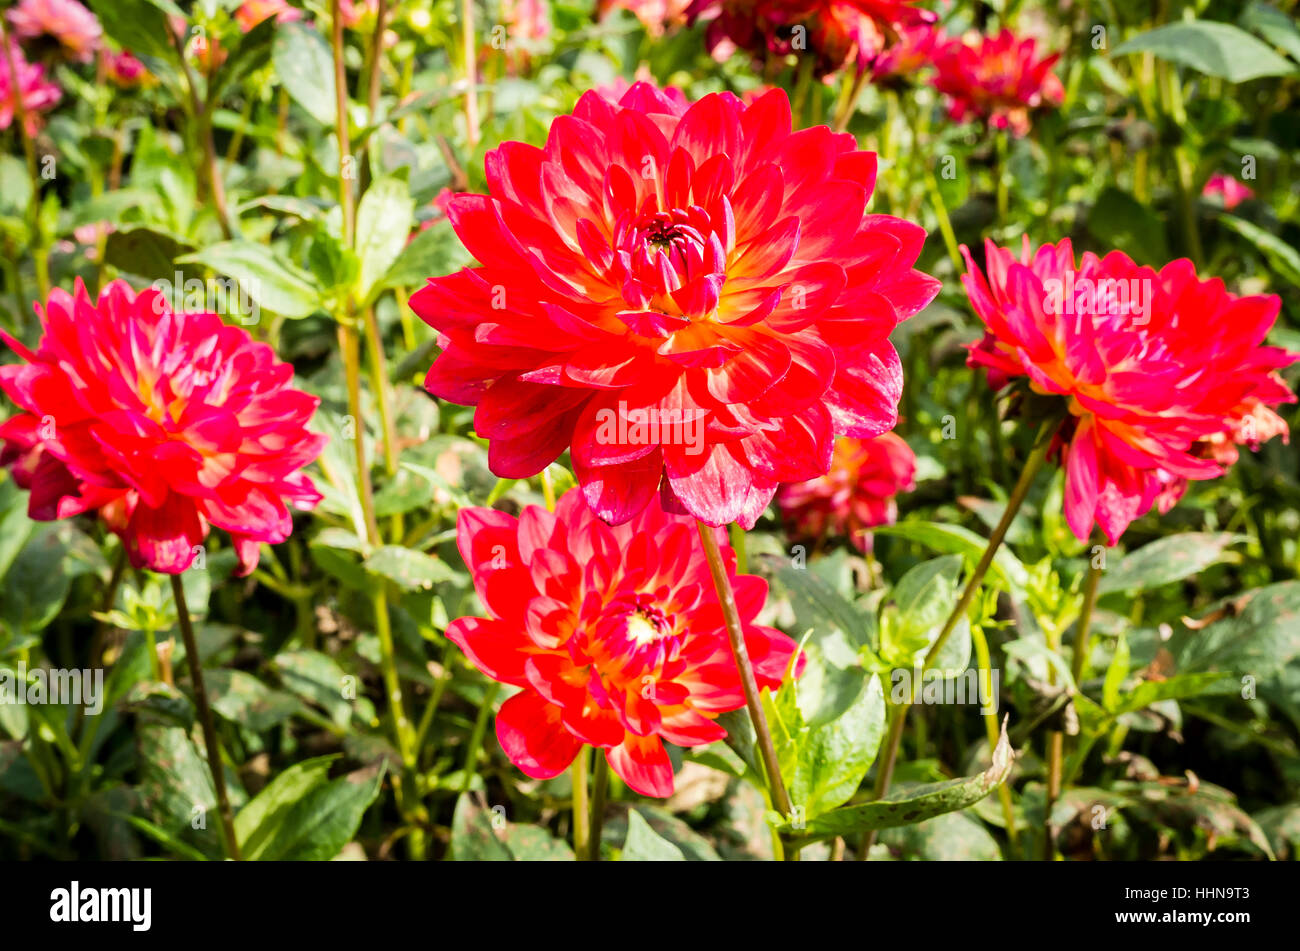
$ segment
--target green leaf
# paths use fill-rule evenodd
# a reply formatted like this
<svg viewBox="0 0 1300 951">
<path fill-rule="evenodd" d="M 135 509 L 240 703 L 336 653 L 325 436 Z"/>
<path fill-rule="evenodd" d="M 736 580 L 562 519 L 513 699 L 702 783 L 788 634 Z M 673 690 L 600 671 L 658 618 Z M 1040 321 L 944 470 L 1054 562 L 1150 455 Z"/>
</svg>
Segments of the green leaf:
<svg viewBox="0 0 1300 951">
<path fill-rule="evenodd" d="M 105 251 L 105 263 L 128 273 L 134 274 L 152 281 L 166 281 L 174 284 L 177 271 L 181 271 L 183 277 L 187 279 L 194 275 L 180 267 L 186 255 L 192 252 L 193 247 L 170 235 L 153 229 L 136 227 L 128 230 L 115 231 L 108 236 Z"/>
<path fill-rule="evenodd" d="M 812 628 L 816 639 L 820 642 L 829 637 L 834 630 L 847 636 L 848 642 L 840 653 L 843 662 L 854 658 L 861 647 L 873 647 L 875 640 L 875 613 L 863 611 L 834 590 L 828 582 L 811 570 L 793 567 L 788 558 L 764 554 L 760 559 L 764 568 L 776 577 L 789 594 L 800 626 Z M 827 652 L 835 656 L 835 648 L 827 644 Z"/>
<path fill-rule="evenodd" d="M 413 223 L 414 205 L 408 184 L 399 178 L 387 177 L 375 180 L 366 191 L 359 204 L 357 220 L 356 249 L 360 262 L 360 298 L 369 304 L 382 288 L 378 282 L 387 274 L 405 246 Z"/>
<path fill-rule="evenodd" d="M 402 249 L 383 278 L 378 289 L 397 287 L 422 287 L 429 278 L 452 273 L 470 262 L 463 245 L 449 226 L 435 226 L 421 231 Z"/>
<path fill-rule="evenodd" d="M 125 48 L 140 56 L 151 56 L 163 58 L 174 58 L 175 50 L 169 39 L 171 32 L 163 4 L 147 0 L 89 0 L 90 7 L 99 19 L 105 33 Z"/>
<path fill-rule="evenodd" d="M 292 99 L 320 123 L 328 127 L 335 124 L 337 109 L 333 59 L 329 48 L 319 32 L 308 25 L 298 22 L 280 24 L 273 43 L 272 58 L 277 76 Z"/>
<path fill-rule="evenodd" d="M 205 678 L 209 700 L 213 710 L 228 721 L 256 732 L 274 727 L 301 710 L 301 702 L 291 695 L 271 688 L 252 675 L 240 670 L 217 669 L 208 671 Z"/>
<path fill-rule="evenodd" d="M 950 812 L 914 825 L 884 830 L 880 836 L 881 843 L 897 851 L 901 860 L 940 861 L 1000 861 L 1002 857 L 999 845 L 983 824 L 969 814 L 961 812 Z"/>
<path fill-rule="evenodd" d="M 273 43 L 278 25 L 276 17 L 269 17 L 242 36 L 218 71 L 208 94 L 209 101 L 217 102 L 224 91 L 240 82 L 252 73 L 260 69 L 270 61 Z"/>
<path fill-rule="evenodd" d="M 309 316 L 321 309 L 323 303 L 310 276 L 295 266 L 280 258 L 267 246 L 254 242 L 237 240 L 218 243 L 180 259 L 181 263 L 198 263 L 236 280 L 246 293 L 262 307 L 288 318 L 301 318 Z"/>
<path fill-rule="evenodd" d="M 940 552 L 961 554 L 965 556 L 969 567 L 973 567 L 986 547 L 987 539 L 961 526 L 933 522 L 905 521 L 892 525 L 875 527 L 872 532 L 906 538 Z M 990 573 L 1000 585 L 1015 594 L 1021 594 L 1028 581 L 1028 573 L 1022 562 L 1004 545 L 1000 547 L 992 562 Z"/>
<path fill-rule="evenodd" d="M 10 477 L 0 484 L 0 578 L 5 577 L 14 561 L 27 542 L 37 524 L 27 516 L 29 493 L 19 489 Z"/>
<path fill-rule="evenodd" d="M 514 859 L 520 861 L 573 861 L 575 857 L 573 851 L 567 843 L 557 838 L 544 828 L 528 824 L 510 824 L 507 830 L 507 846 Z"/>
<path fill-rule="evenodd" d="M 1244 27 L 1256 31 L 1275 46 L 1283 49 L 1295 60 L 1300 61 L 1300 29 L 1293 18 L 1270 4 L 1255 0 L 1242 14 L 1238 22 Z"/>
<path fill-rule="evenodd" d="M 72 577 L 65 567 L 68 546 L 60 525 L 46 523 L 36 529 L 10 566 L 0 587 L 0 616 L 18 631 L 35 632 L 43 630 L 57 617 L 70 591 Z"/>
<path fill-rule="evenodd" d="M 1125 556 L 1119 564 L 1102 572 L 1098 585 L 1099 594 L 1123 591 L 1128 592 L 1148 590 L 1192 576 L 1217 563 L 1236 560 L 1236 556 L 1225 550 L 1231 545 L 1248 540 L 1247 536 L 1230 533 L 1182 533 L 1161 538 Z"/>
<path fill-rule="evenodd" d="M 1114 49 L 1114 56 L 1148 51 L 1160 58 L 1186 65 L 1203 73 L 1238 83 L 1261 77 L 1286 75 L 1294 71 L 1294 66 L 1252 35 L 1230 24 L 1208 21 L 1193 20 L 1163 25 L 1135 36 Z"/>
<path fill-rule="evenodd" d="M 1164 224 L 1150 209 L 1122 190 L 1108 186 L 1101 192 L 1088 214 L 1086 225 L 1089 233 L 1104 245 L 1123 251 L 1139 263 L 1162 264 L 1169 258 Z"/>
<path fill-rule="evenodd" d="M 217 825 L 219 821 L 211 777 L 205 760 L 198 752 L 186 731 L 180 728 L 149 725 L 137 730 L 136 737 L 141 774 L 138 790 L 148 818 L 168 834 L 199 842 L 207 854 L 215 855 L 219 851 Z M 204 817 L 204 828 L 193 829 L 196 811 L 202 809 Z"/>
<path fill-rule="evenodd" d="M 1168 645 L 1181 673 L 1216 669 L 1254 677 L 1261 680 L 1274 676 L 1300 655 L 1300 582 L 1290 581 L 1259 588 L 1220 607 L 1229 615 L 1202 630 L 1177 629 Z"/>
<path fill-rule="evenodd" d="M 1300 252 L 1273 234 L 1244 219 L 1221 212 L 1218 217 L 1220 222 L 1253 244 L 1263 255 L 1277 275 L 1294 285 L 1300 288 Z"/>
<path fill-rule="evenodd" d="M 466 792 L 461 794 L 456 804 L 451 831 L 451 859 L 455 861 L 510 861 L 514 858 L 510 849 L 498 837 L 493 821 L 493 816 L 479 805 L 474 794 Z"/>
<path fill-rule="evenodd" d="M 854 703 L 838 719 L 815 728 L 804 724 L 790 688 L 783 689 L 771 706 L 770 722 L 782 773 L 787 782 L 792 806 L 802 812 L 803 821 L 814 818 L 846 802 L 857 790 L 875 758 L 884 732 L 886 718 L 883 691 L 878 677 L 870 675 L 865 688 Z"/>
<path fill-rule="evenodd" d="M 326 782 L 330 766 L 338 760 L 341 754 L 331 754 L 302 761 L 291 766 L 279 774 L 235 816 L 234 826 L 242 857 L 246 860 L 258 860 L 271 843 L 282 823 L 297 803 L 314 789 Z"/>
<path fill-rule="evenodd" d="M 288 810 L 262 854 L 263 861 L 320 861 L 334 859 L 355 835 L 366 811 L 378 796 L 382 784 L 384 769 L 382 764 L 351 773 L 311 789 Z"/>
<path fill-rule="evenodd" d="M 390 545 L 378 548 L 366 559 L 365 566 L 368 571 L 391 580 L 406 590 L 431 590 L 435 584 L 455 580 L 456 574 L 451 567 L 444 562 L 427 554 L 403 547 Z"/>
<path fill-rule="evenodd" d="M 873 829 L 881 829 L 917 823 L 938 815 L 963 809 L 985 797 L 1006 779 L 1011 769 L 1013 756 L 1004 724 L 988 770 L 974 776 L 921 786 L 893 795 L 888 798 L 840 808 L 808 821 L 804 830 L 797 830 L 788 822 L 779 827 L 779 831 L 794 838 L 800 846 L 838 836 L 847 836 Z"/>
<path fill-rule="evenodd" d="M 367 698 L 361 697 L 351 702 L 343 695 L 347 675 L 335 659 L 318 651 L 298 650 L 283 652 L 277 655 L 272 662 L 284 686 L 298 696 L 323 708 L 334 723 L 345 726 L 351 721 L 355 704 L 363 708 L 360 712 L 363 720 L 368 720 L 374 709 Z"/>
<path fill-rule="evenodd" d="M 621 857 L 623 861 L 685 861 L 685 857 L 677 846 L 658 835 L 635 809 L 628 811 L 628 829 Z"/>
</svg>

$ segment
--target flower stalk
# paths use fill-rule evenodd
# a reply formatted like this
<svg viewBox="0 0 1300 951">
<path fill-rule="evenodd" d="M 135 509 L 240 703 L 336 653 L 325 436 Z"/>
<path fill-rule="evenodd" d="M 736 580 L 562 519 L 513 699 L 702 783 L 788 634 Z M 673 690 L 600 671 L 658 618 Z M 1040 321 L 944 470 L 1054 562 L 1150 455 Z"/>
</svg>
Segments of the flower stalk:
<svg viewBox="0 0 1300 951">
<path fill-rule="evenodd" d="M 732 651 L 738 670 L 749 716 L 754 727 L 758 745 L 767 776 L 772 806 L 784 817 L 789 818 L 792 813 L 791 803 L 782 778 L 772 736 L 764 714 L 757 684 L 749 658 L 733 589 L 713 529 L 701 521 L 697 523 L 710 571 L 723 613 Z"/>
<path fill-rule="evenodd" d="M 241 857 L 233 822 L 233 815 L 225 783 L 219 746 L 203 677 L 201 661 L 180 575 L 171 574 L 171 582 L 178 620 L 181 631 L 197 709 L 203 733 L 209 768 L 213 779 L 225 849 L 228 858 L 239 861 Z"/>
<path fill-rule="evenodd" d="M 922 673 L 932 669 L 942 649 L 971 604 L 991 564 L 1046 458 L 1055 426 L 1048 422 L 1041 431 L 1003 512 L 975 568 L 968 579 L 960 597 L 944 624 L 938 636 L 927 652 L 922 667 Z M 880 763 L 873 792 L 873 799 L 883 798 L 889 790 L 908 713 L 923 679 L 918 677 L 911 697 L 895 709 L 886 741 L 884 758 Z M 870 830 L 864 836 L 859 848 L 858 860 L 865 860 L 875 839 L 875 830 Z"/>
</svg>

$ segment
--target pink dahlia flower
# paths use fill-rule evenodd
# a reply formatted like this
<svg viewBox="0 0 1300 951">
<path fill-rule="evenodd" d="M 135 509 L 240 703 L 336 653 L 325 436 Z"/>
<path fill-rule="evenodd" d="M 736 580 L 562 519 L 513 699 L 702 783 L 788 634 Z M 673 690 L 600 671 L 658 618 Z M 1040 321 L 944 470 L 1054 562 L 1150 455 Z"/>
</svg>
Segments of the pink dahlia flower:
<svg viewBox="0 0 1300 951">
<path fill-rule="evenodd" d="M 828 471 L 835 433 L 869 439 L 894 426 L 902 383 L 901 366 L 888 334 L 936 296 L 939 282 L 912 269 L 926 235 L 917 224 L 864 211 L 875 180 L 876 155 L 857 150 L 854 137 L 819 127 L 793 132 L 788 98 L 775 89 L 747 107 L 731 94 L 711 94 L 691 106 L 639 82 L 616 105 L 593 91 L 583 96 L 572 115 L 556 119 L 543 149 L 509 141 L 486 156 L 490 194 L 457 196 L 447 207 L 452 227 L 481 265 L 433 281 L 411 298 L 414 311 L 441 333 L 442 351 L 425 382 L 441 398 L 477 407 L 474 426 L 489 442 L 489 466 L 501 477 L 531 477 L 569 448 L 577 478 L 594 511 L 611 524 L 631 519 L 662 491 L 666 507 L 718 526 L 734 521 L 751 528 L 782 482 L 807 480 Z"/>
<path fill-rule="evenodd" d="M 63 95 L 59 86 L 45 79 L 44 65 L 28 63 L 17 43 L 10 40 L 10 53 L 18 81 L 16 92 L 9 60 L 0 57 L 0 130 L 9 128 L 17 116 L 20 102 L 26 115 L 25 130 L 29 136 L 34 135 L 41 128 L 43 115 L 57 105 Z"/>
<path fill-rule="evenodd" d="M 1212 198 L 1218 198 L 1226 209 L 1230 210 L 1238 206 L 1242 201 L 1255 197 L 1254 191 L 1234 177 L 1221 173 L 1214 173 L 1206 183 L 1202 192 L 1203 197 Z"/>
<path fill-rule="evenodd" d="M 1131 522 L 1159 502 L 1165 511 L 1181 494 L 1181 482 L 1216 478 L 1236 453 L 1226 443 L 1256 444 L 1271 435 L 1285 434 L 1285 425 L 1269 407 L 1296 399 L 1276 373 L 1300 356 L 1262 343 L 1279 313 L 1280 299 L 1272 295 L 1237 297 L 1217 279 L 1199 279 L 1190 260 L 1177 260 L 1158 270 L 1138 265 L 1118 251 L 1101 258 L 1086 252 L 1077 267 L 1070 241 L 1044 245 L 1032 254 L 1027 237 L 1019 255 L 986 241 L 984 274 L 963 246 L 969 272 L 962 278 L 974 310 L 988 328 L 983 340 L 972 346 L 968 363 L 985 368 L 995 389 L 1021 377 L 1035 394 L 1060 397 L 1066 417 L 1053 446 L 1066 469 L 1065 515 L 1077 538 L 1087 540 L 1095 522 L 1113 546 Z"/>
<path fill-rule="evenodd" d="M 46 307 L 36 308 L 45 332 L 35 353 L 1 331 L 0 336 L 24 362 L 0 367 L 0 387 L 22 411 L 0 426 L 0 463 L 10 468 L 17 484 L 30 490 L 29 515 L 47 521 L 93 511 L 122 539 L 133 565 L 173 574 L 185 570 L 213 525 L 230 533 L 245 576 L 257 565 L 261 543 L 282 543 L 293 528 L 286 500 L 301 508 L 312 508 L 320 498 L 309 478 L 299 470 L 317 457 L 326 439 L 305 429 L 319 400 L 289 387 L 294 368 L 277 360 L 271 348 L 209 313 L 173 313 L 160 293 L 152 289 L 135 294 L 123 280 L 111 282 L 95 304 L 78 279 L 75 296 L 55 288 Z"/>
<path fill-rule="evenodd" d="M 80 62 L 89 62 L 100 45 L 103 30 L 95 15 L 77 0 L 21 0 L 7 15 L 16 37 L 23 40 L 32 40 L 47 37 L 57 42 L 68 57 Z"/>
</svg>

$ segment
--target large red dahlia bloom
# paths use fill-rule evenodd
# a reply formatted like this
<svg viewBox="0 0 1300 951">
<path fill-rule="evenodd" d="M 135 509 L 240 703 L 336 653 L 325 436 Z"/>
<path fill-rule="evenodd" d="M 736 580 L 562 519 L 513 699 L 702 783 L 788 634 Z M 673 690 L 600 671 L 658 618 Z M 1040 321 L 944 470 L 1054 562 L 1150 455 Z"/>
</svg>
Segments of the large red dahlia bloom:
<svg viewBox="0 0 1300 951">
<path fill-rule="evenodd" d="M 895 433 L 889 432 L 873 439 L 859 440 L 846 437 L 837 441 L 830 470 L 826 475 L 805 482 L 781 486 L 776 499 L 782 515 L 795 538 L 817 542 L 830 533 L 846 537 L 862 552 L 870 550 L 872 543 L 869 528 L 897 521 L 897 495 L 915 489 L 916 456 L 906 442 Z"/>
<path fill-rule="evenodd" d="M 1138 265 L 1118 251 L 1101 258 L 1086 252 L 1077 267 L 1069 240 L 1031 250 L 1026 237 L 1020 256 L 986 241 L 986 278 L 963 246 L 969 272 L 962 278 L 974 309 L 988 328 L 983 340 L 972 346 L 968 363 L 986 368 L 994 388 L 1023 376 L 1034 393 L 1062 397 L 1069 415 L 1054 444 L 1066 469 L 1065 515 L 1076 536 L 1086 541 L 1095 521 L 1113 546 L 1131 522 L 1157 503 L 1163 512 L 1178 499 L 1186 480 L 1215 479 L 1236 456 L 1235 444 L 1255 445 L 1271 436 L 1286 433 L 1286 425 L 1269 407 L 1296 399 L 1276 372 L 1300 356 L 1262 344 L 1279 311 L 1280 299 L 1272 294 L 1240 297 L 1227 292 L 1219 279 L 1199 279 L 1190 260 L 1175 261 L 1158 270 Z"/>
<path fill-rule="evenodd" d="M 35 353 L 1 331 L 0 336 L 26 362 L 0 367 L 0 387 L 23 411 L 0 426 L 0 464 L 10 467 L 18 485 L 30 489 L 29 516 L 51 521 L 95 510 L 123 541 L 133 565 L 173 574 L 186 569 L 212 524 L 231 533 L 244 575 L 258 562 L 260 544 L 284 542 L 293 527 L 285 501 L 310 509 L 320 498 L 309 478 L 298 470 L 317 457 L 326 439 L 305 430 L 319 400 L 289 387 L 294 368 L 277 360 L 271 348 L 209 313 L 172 313 L 163 295 L 151 288 L 136 295 L 124 281 L 112 281 L 94 304 L 79 279 L 75 296 L 56 288 L 39 314 L 45 332 Z"/>
<path fill-rule="evenodd" d="M 949 116 L 957 122 L 982 118 L 994 129 L 1008 129 L 1022 137 L 1030 130 L 1030 112 L 1041 107 L 1059 105 L 1064 99 L 1064 88 L 1052 70 L 1059 57 L 1057 53 L 1039 59 L 1034 38 L 1019 38 L 1005 28 L 998 35 L 966 41 L 955 39 L 940 50 L 936 64 L 938 72 L 933 85 L 949 97 Z"/>
<path fill-rule="evenodd" d="M 829 467 L 834 433 L 870 438 L 893 427 L 902 383 L 900 362 L 887 337 L 900 320 L 921 310 L 937 293 L 939 282 L 912 269 L 925 236 L 917 224 L 863 212 L 875 179 L 876 155 L 856 150 L 853 137 L 818 127 L 793 133 L 786 94 L 774 89 L 747 106 L 730 94 L 713 94 L 690 106 L 645 83 L 637 83 L 616 104 L 593 92 L 583 96 L 572 115 L 555 120 L 544 149 L 510 141 L 487 155 L 489 196 L 458 196 L 447 207 L 451 224 L 482 266 L 433 280 L 411 299 L 416 313 L 441 332 L 444 351 L 428 373 L 427 388 L 444 399 L 477 406 L 475 429 L 490 441 L 490 466 L 501 477 L 530 477 L 571 447 L 574 469 L 588 501 L 601 517 L 616 524 L 635 516 L 661 490 L 669 510 L 689 512 L 712 525 L 753 525 L 781 482 L 815 478 Z"/>
<path fill-rule="evenodd" d="M 446 633 L 488 677 L 522 689 L 502 705 L 495 723 L 500 744 L 513 763 L 530 776 L 544 780 L 563 772 L 586 743 L 604 750 L 611 768 L 640 794 L 665 797 L 673 791 L 673 772 L 663 741 L 687 747 L 711 743 L 727 735 L 715 718 L 746 703 L 698 531 L 689 519 L 667 514 L 653 502 L 627 524 L 610 528 L 592 514 L 577 489 L 562 497 L 554 514 L 532 505 L 517 518 L 490 509 L 462 509 L 458 518 L 458 544 L 489 617 L 457 619 Z M 796 644 L 780 631 L 753 623 L 766 598 L 767 584 L 760 577 L 734 574 L 735 557 L 719 533 L 758 686 L 776 690 L 791 664 Z"/>
</svg>

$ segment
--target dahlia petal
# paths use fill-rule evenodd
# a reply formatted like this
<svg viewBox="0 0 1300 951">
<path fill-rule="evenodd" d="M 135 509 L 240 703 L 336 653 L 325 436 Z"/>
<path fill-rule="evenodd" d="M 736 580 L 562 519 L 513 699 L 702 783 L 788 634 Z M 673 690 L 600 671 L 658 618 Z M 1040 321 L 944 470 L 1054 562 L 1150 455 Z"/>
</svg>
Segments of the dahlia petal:
<svg viewBox="0 0 1300 951">
<path fill-rule="evenodd" d="M 126 528 L 125 539 L 133 565 L 169 574 L 179 574 L 189 567 L 194 557 L 194 548 L 202 543 L 206 534 L 194 502 L 181 495 L 170 492 L 161 506 L 151 507 L 142 503 L 137 505 Z"/>
<path fill-rule="evenodd" d="M 503 750 L 514 765 L 530 777 L 537 779 L 550 779 L 567 769 L 581 750 L 583 745 L 562 726 L 560 708 L 543 700 L 538 694 L 526 689 L 505 702 L 497 713 L 496 720 L 497 737 Z"/>
<path fill-rule="evenodd" d="M 673 774 L 671 762 L 661 741 L 656 736 L 644 737 L 628 734 L 620 745 L 606 749 L 606 755 L 610 768 L 625 781 L 632 790 L 642 795 L 661 798 L 670 797 L 673 791 Z"/>
<path fill-rule="evenodd" d="M 508 627 L 494 620 L 475 617 L 462 617 L 449 624 L 445 631 L 447 638 L 457 645 L 477 668 L 492 679 L 516 686 L 526 685 L 525 663 L 529 656 L 522 648 L 530 643 Z"/>
</svg>

